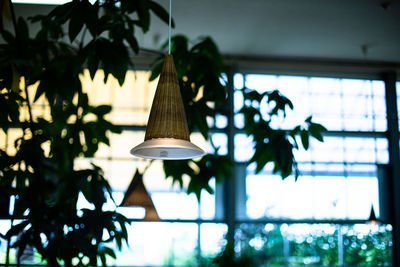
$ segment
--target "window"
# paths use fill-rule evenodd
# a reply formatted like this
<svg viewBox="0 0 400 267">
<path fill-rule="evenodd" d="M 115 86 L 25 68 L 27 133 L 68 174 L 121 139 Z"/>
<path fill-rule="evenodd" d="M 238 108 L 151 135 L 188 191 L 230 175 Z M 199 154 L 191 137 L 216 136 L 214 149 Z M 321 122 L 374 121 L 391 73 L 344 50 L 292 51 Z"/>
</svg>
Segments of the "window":
<svg viewBox="0 0 400 267">
<path fill-rule="evenodd" d="M 363 133 L 379 134 L 386 130 L 386 110 L 384 96 L 384 83 L 380 81 L 267 75 L 247 75 L 235 74 L 235 110 L 239 110 L 243 104 L 239 90 L 244 86 L 261 92 L 277 89 L 294 103 L 294 109 L 288 112 L 285 121 L 277 121 L 275 126 L 288 129 L 299 124 L 311 114 L 316 122 L 327 127 L 331 134 L 325 138 L 323 143 L 313 140 L 308 151 L 301 148 L 294 154 L 299 165 L 300 176 L 296 182 L 294 177 L 283 180 L 278 176 L 272 174 L 272 165 L 268 165 L 260 174 L 255 174 L 251 165 L 247 170 L 246 186 L 247 190 L 247 214 L 249 218 L 265 218 L 318 219 L 368 219 L 372 203 L 377 211 L 379 206 L 377 171 L 376 164 L 384 164 L 388 162 L 387 140 L 382 137 L 365 137 Z M 253 155 L 252 140 L 244 134 L 236 134 L 235 139 L 235 160 L 246 161 Z M 240 116 L 235 122 L 240 125 Z"/>
<path fill-rule="evenodd" d="M 244 103 L 240 91 L 244 86 L 261 91 L 278 89 L 293 102 L 295 109 L 287 113 L 287 119 L 274 121 L 274 126 L 288 129 L 300 123 L 310 115 L 329 129 L 323 144 L 313 140 L 308 151 L 301 149 L 295 153 L 300 173 L 297 182 L 292 175 L 284 180 L 279 176 L 272 174 L 272 165 L 268 165 L 259 173 L 255 173 L 255 168 L 244 164 L 253 154 L 252 140 L 240 131 L 243 126 L 243 119 L 240 114 L 235 114 L 234 157 L 240 180 L 237 201 L 236 250 L 244 253 L 251 252 L 255 259 L 269 266 L 298 265 L 346 266 L 375 264 L 380 265 L 391 265 L 391 225 L 371 226 L 360 223 L 368 219 L 372 205 L 378 216 L 380 209 L 379 182 L 378 175 L 379 167 L 388 163 L 388 141 L 384 134 L 387 129 L 384 83 L 378 80 L 369 80 L 249 74 L 237 74 L 233 75 L 234 87 L 234 112 L 238 112 Z M 229 229 L 222 219 L 223 202 L 222 187 L 213 180 L 209 183 L 216 192 L 215 196 L 203 192 L 200 204 L 194 195 L 188 195 L 164 177 L 161 162 L 155 162 L 148 168 L 149 162 L 131 156 L 128 150 L 143 140 L 145 127 L 157 82 L 148 82 L 149 73 L 145 71 L 128 72 L 125 84 L 121 87 L 112 77 L 103 85 L 103 74 L 100 70 L 92 82 L 86 72 L 81 78 L 84 88 L 93 104 L 108 104 L 114 107 L 109 119 L 123 128 L 122 134 L 110 136 L 110 147 L 101 146 L 94 158 L 80 158 L 76 160 L 77 168 L 83 168 L 92 162 L 103 168 L 113 190 L 116 204 L 120 203 L 136 169 L 144 172 L 144 183 L 151 195 L 162 222 L 137 222 L 145 215 L 142 208 L 117 208 L 120 212 L 134 220 L 129 228 L 129 247 L 125 246 L 117 255 L 117 260 L 109 259 L 109 265 L 140 266 L 188 266 L 207 262 L 219 252 L 227 242 L 223 239 Z M 228 124 L 227 116 L 219 116 L 213 124 L 219 130 L 211 134 L 214 144 L 221 147 L 219 154 L 228 154 L 228 134 L 222 131 Z M 0 146 L 12 153 L 12 143 L 21 133 L 20 129 L 10 128 L 5 136 L 0 133 Z M 48 116 L 48 107 L 40 100 L 33 105 L 34 116 Z M 197 132 L 190 137 L 203 147 L 211 148 Z M 10 226 L 10 220 L 1 220 L 0 232 L 4 233 Z M 7 243 L 1 242 L 0 247 L 0 257 L 4 258 Z M 28 257 L 26 262 L 40 263 L 39 257 Z M 373 250 L 379 257 L 368 258 L 368 253 Z M 110 202 L 106 208 L 114 209 L 116 205 Z M 82 199 L 79 203 L 83 208 L 87 203 Z M 12 250 L 13 260 L 16 253 Z M 399 91 L 400 83 L 396 83 Z"/>
<path fill-rule="evenodd" d="M 379 217 L 379 192 L 378 165 L 388 163 L 388 142 L 384 135 L 387 128 L 384 82 L 376 80 L 365 80 L 249 74 L 235 74 L 234 79 L 234 97 L 235 112 L 239 111 L 243 104 L 243 98 L 240 90 L 244 87 L 263 92 L 277 89 L 294 103 L 294 109 L 287 112 L 286 120 L 275 120 L 273 126 L 285 129 L 293 128 L 311 115 L 316 123 L 321 123 L 329 129 L 323 143 L 313 140 L 308 151 L 301 148 L 295 154 L 300 174 L 296 181 L 294 175 L 284 179 L 272 173 L 273 165 L 269 164 L 258 175 L 252 165 L 246 168 L 245 198 L 238 198 L 240 206 L 245 206 L 246 216 L 238 215 L 239 220 L 247 222 L 240 225 L 236 232 L 239 250 L 260 257 L 260 264 L 271 265 L 321 265 L 325 266 L 348 265 L 391 264 L 391 225 L 380 227 L 354 224 L 349 226 L 317 223 L 324 222 L 367 220 L 370 215 L 372 205 Z M 239 132 L 234 135 L 235 149 L 235 161 L 246 162 L 252 157 L 253 152 L 252 139 Z M 382 257 L 372 259 L 362 256 L 356 259 L 355 255 L 360 254 L 377 253 L 371 244 L 379 244 Z M 240 129 L 243 125 L 243 118 L 238 113 L 235 117 L 235 125 Z M 276 221 L 293 222 L 288 224 L 275 224 Z M 252 220 L 266 222 L 262 224 L 252 223 Z M 299 221 L 304 223 L 295 224 Z"/>
</svg>

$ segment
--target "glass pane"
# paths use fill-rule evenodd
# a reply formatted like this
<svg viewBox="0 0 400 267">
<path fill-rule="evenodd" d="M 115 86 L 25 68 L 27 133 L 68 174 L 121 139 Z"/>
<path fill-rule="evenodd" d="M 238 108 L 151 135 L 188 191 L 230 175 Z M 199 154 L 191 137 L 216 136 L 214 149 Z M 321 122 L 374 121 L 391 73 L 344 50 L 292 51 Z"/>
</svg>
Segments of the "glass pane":
<svg viewBox="0 0 400 267">
<path fill-rule="evenodd" d="M 284 95 L 290 99 L 294 105 L 294 110 L 288 110 L 286 119 L 281 121 L 274 121 L 274 126 L 286 129 L 291 128 L 299 124 L 311 114 L 315 121 L 323 124 L 330 130 L 365 131 L 386 131 L 386 111 L 384 89 L 384 85 L 383 81 L 375 81 L 355 79 L 345 79 L 291 76 L 261 75 L 250 74 L 245 76 L 245 83 L 248 88 L 263 92 L 277 89 Z M 237 112 L 243 104 L 242 94 L 238 91 L 234 94 L 235 100 L 235 111 Z M 241 88 L 242 82 L 242 78 L 233 80 L 239 84 L 234 88 Z M 237 118 L 236 127 L 241 127 L 241 119 Z"/>
<path fill-rule="evenodd" d="M 226 243 L 224 237 L 227 232 L 227 227 L 225 224 L 205 223 L 200 224 L 200 234 L 201 256 L 206 260 L 215 257 L 221 250 Z"/>
<path fill-rule="evenodd" d="M 264 170 L 261 174 L 255 175 L 249 170 L 246 181 L 246 191 L 247 199 L 246 203 L 247 215 L 250 219 L 271 218 L 312 219 L 368 219 L 372 204 L 375 210 L 379 210 L 378 181 L 376 177 L 376 166 L 360 165 L 353 165 L 345 166 L 326 164 L 314 164 L 311 171 L 306 170 L 309 166 L 300 165 L 300 174 L 305 169 L 304 173 L 296 181 L 294 177 L 290 177 L 283 180 L 280 176 L 271 174 L 271 170 Z"/>
<path fill-rule="evenodd" d="M 117 253 L 117 260 L 110 259 L 109 265 L 130 266 L 190 266 L 196 262 L 197 256 L 196 249 L 198 245 L 197 237 L 198 235 L 198 225 L 193 223 L 150 223 L 136 222 L 128 227 L 129 245 L 124 247 L 122 251 Z"/>
<path fill-rule="evenodd" d="M 81 77 L 83 91 L 88 93 L 90 101 L 92 105 L 98 105 L 103 104 L 112 105 L 113 109 L 111 113 L 108 117 L 114 124 L 145 125 L 147 122 L 148 116 L 157 84 L 157 80 L 150 82 L 148 80 L 150 72 L 144 71 L 128 71 L 123 86 L 119 86 L 118 81 L 114 78 L 110 76 L 108 79 L 107 83 L 104 83 L 104 72 L 99 70 L 92 81 L 88 72 L 87 69 Z"/>
<path fill-rule="evenodd" d="M 214 178 L 212 179 L 211 179 L 209 183 L 210 187 L 214 190 L 214 194 L 210 194 L 204 190 L 202 191 L 200 201 L 200 218 L 203 219 L 213 219 L 215 218 L 216 210 L 216 196 L 215 198 L 216 190 L 216 183 Z"/>
</svg>

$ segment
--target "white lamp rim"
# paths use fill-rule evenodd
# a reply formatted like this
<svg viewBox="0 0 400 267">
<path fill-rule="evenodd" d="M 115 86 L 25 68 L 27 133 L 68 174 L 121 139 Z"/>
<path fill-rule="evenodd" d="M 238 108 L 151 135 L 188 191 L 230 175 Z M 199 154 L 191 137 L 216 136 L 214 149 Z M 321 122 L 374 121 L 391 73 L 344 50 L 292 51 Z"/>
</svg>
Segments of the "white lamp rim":
<svg viewBox="0 0 400 267">
<path fill-rule="evenodd" d="M 200 148 L 194 144 L 188 141 L 180 139 L 170 138 L 155 138 L 143 142 L 135 147 L 131 149 L 130 153 L 135 156 L 150 159 L 174 160 L 198 158 L 206 154 L 205 151 Z"/>
</svg>

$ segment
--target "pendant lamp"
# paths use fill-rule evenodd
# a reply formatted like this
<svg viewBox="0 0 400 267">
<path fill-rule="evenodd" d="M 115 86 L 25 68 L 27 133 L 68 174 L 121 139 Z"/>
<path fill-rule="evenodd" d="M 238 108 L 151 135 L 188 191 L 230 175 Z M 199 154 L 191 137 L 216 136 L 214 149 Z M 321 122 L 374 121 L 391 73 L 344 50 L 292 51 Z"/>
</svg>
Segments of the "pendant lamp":
<svg viewBox="0 0 400 267">
<path fill-rule="evenodd" d="M 374 210 L 373 205 L 371 205 L 371 210 L 369 218 L 367 222 L 369 224 L 379 224 L 379 221 L 376 216 Z"/>
<path fill-rule="evenodd" d="M 141 221 L 161 221 L 160 217 L 159 217 L 152 200 L 143 182 L 143 175 L 137 171 L 136 172 L 128 188 L 125 193 L 124 197 L 119 207 L 143 207 L 145 210 L 145 216 Z"/>
<path fill-rule="evenodd" d="M 144 142 L 135 147 L 130 151 L 132 155 L 143 158 L 168 160 L 187 159 L 204 156 L 205 152 L 197 146 L 190 142 L 189 133 L 182 99 L 173 58 L 171 54 L 171 0 L 170 0 L 169 33 L 169 53 L 165 56 L 150 113 L 146 130 L 145 138 Z"/>
</svg>

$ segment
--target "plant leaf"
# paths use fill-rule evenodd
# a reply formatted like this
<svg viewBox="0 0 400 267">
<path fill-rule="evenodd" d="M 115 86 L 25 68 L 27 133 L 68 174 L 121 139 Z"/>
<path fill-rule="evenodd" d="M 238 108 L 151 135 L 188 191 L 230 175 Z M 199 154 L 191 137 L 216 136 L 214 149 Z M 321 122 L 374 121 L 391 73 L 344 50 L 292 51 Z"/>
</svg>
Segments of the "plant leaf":
<svg viewBox="0 0 400 267">
<path fill-rule="evenodd" d="M 169 15 L 167 11 L 160 5 L 157 3 L 153 1 L 150 1 L 150 9 L 163 21 L 168 24 L 169 24 Z M 171 19 L 171 24 L 172 28 L 175 28 L 175 24 L 173 19 Z"/>
<path fill-rule="evenodd" d="M 307 131 L 305 130 L 301 130 L 301 139 L 303 146 L 305 150 L 308 150 L 309 146 L 309 135 Z"/>
</svg>

